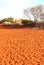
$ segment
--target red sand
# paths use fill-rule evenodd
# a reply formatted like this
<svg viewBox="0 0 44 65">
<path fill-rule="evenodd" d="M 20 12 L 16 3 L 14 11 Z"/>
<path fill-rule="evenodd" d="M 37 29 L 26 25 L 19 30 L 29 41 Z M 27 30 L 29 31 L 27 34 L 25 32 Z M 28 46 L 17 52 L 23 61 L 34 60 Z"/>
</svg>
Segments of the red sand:
<svg viewBox="0 0 44 65">
<path fill-rule="evenodd" d="M 18 29 L 6 29 L 2 28 L 4 29 L 0 29 L 0 65 L 44 65 L 44 30 L 33 30 L 28 28 Z"/>
</svg>

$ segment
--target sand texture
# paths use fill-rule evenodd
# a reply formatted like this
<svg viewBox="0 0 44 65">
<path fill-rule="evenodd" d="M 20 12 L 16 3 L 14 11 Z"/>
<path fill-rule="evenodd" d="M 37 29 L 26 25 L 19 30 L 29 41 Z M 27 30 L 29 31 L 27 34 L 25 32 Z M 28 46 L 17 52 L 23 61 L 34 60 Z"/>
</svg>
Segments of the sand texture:
<svg viewBox="0 0 44 65">
<path fill-rule="evenodd" d="M 33 30 L 29 28 L 25 28 L 21 29 L 23 28 L 19 29 L 8 29 L 2 28 L 4 29 L 0 29 L 0 65 L 44 65 L 44 30 Z"/>
</svg>

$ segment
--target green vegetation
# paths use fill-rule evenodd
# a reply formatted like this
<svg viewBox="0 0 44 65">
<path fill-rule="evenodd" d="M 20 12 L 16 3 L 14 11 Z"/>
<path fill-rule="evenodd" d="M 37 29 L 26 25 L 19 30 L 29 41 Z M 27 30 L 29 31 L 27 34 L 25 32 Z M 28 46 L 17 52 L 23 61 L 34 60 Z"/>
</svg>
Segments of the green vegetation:
<svg viewBox="0 0 44 65">
<path fill-rule="evenodd" d="M 2 23 L 3 23 L 7 21 L 8 22 L 14 23 L 14 21 L 15 23 L 14 18 L 10 17 L 8 18 L 4 18 L 2 21 L 1 19 Z"/>
<path fill-rule="evenodd" d="M 0 25 L 2 23 L 1 19 L 0 21 Z"/>
<path fill-rule="evenodd" d="M 0 20 L 0 24 L 5 25 L 3 26 L 8 26 L 17 27 L 22 26 L 31 27 L 35 27 L 36 28 L 37 27 L 41 29 L 43 29 L 44 27 L 44 21 L 38 23 L 34 21 L 30 20 L 25 20 L 27 19 L 23 20 L 24 19 L 20 20 L 21 19 L 17 20 L 13 20 L 15 19 L 11 17 L 7 18 L 2 19 L 4 20 Z M 21 26 L 21 24 L 22 24 L 22 25 Z"/>
<path fill-rule="evenodd" d="M 33 27 L 35 24 L 36 23 L 30 20 L 22 20 L 22 24 L 26 26 Z"/>
</svg>

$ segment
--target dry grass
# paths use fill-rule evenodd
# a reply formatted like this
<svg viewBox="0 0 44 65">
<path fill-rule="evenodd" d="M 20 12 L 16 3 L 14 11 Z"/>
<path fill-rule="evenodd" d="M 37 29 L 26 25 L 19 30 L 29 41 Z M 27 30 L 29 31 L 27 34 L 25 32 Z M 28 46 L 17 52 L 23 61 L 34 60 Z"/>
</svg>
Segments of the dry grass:
<svg viewBox="0 0 44 65">
<path fill-rule="evenodd" d="M 33 30 L 29 28 L 26 28 L 24 29 L 25 28 L 21 29 L 23 28 L 19 29 L 3 29 L 5 28 L 2 29 L 1 27 L 0 32 L 0 65 L 44 65 L 44 30 Z"/>
</svg>

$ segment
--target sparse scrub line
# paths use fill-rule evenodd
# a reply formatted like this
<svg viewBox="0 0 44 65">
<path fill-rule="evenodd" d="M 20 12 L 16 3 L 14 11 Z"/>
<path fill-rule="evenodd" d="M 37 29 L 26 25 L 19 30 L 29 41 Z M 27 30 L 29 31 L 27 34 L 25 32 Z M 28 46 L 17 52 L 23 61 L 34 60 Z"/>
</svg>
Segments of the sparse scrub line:
<svg viewBox="0 0 44 65">
<path fill-rule="evenodd" d="M 42 22 L 37 22 L 36 24 L 36 21 L 28 20 L 24 19 L 26 20 L 21 19 L 17 20 L 13 20 L 15 19 L 11 17 L 10 18 L 6 18 L 0 21 L 0 25 L 1 24 L 4 26 L 8 26 L 17 27 L 21 27 L 19 26 L 24 27 L 29 27 L 34 28 L 32 27 L 37 28 L 43 29 L 44 27 L 44 21 Z"/>
</svg>

